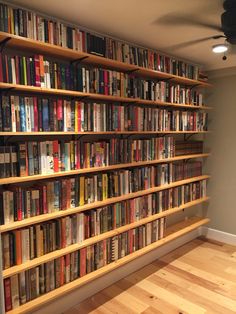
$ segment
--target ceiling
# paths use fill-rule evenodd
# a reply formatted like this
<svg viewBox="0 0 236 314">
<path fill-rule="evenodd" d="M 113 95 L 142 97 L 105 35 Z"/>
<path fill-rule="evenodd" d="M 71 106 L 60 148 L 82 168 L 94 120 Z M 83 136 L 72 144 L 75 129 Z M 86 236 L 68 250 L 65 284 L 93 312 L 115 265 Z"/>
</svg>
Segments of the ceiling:
<svg viewBox="0 0 236 314">
<path fill-rule="evenodd" d="M 184 17 L 192 21 L 198 20 L 216 24 L 220 27 L 220 16 L 223 10 L 222 6 L 223 0 L 121 0 L 117 1 L 107 0 L 50 0 L 46 1 L 32 0 L 15 0 L 10 2 L 19 4 L 35 10 L 40 11 L 48 15 L 54 16 L 85 27 L 98 32 L 113 36 L 164 52 L 169 54 L 175 56 L 201 64 L 208 70 L 231 67 L 236 66 L 236 54 L 229 54 L 227 60 L 223 61 L 221 56 L 212 53 L 211 48 L 212 44 L 223 43 L 223 39 L 213 39 L 183 48 L 177 48 L 173 46 L 197 39 L 208 37 L 220 33 L 211 29 L 186 23 Z M 181 23 L 171 22 L 174 15 L 180 17 Z"/>
</svg>

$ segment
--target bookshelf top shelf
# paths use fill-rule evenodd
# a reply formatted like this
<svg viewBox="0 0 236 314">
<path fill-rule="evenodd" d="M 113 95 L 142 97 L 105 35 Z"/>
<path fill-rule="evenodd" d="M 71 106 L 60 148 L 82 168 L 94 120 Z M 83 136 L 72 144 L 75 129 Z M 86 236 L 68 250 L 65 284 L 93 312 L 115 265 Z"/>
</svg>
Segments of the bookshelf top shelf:
<svg viewBox="0 0 236 314">
<path fill-rule="evenodd" d="M 29 50 L 38 54 L 40 53 L 73 61 L 80 60 L 84 63 L 96 65 L 121 71 L 126 72 L 135 72 L 135 74 L 145 77 L 171 80 L 174 82 L 179 83 L 185 85 L 203 87 L 211 87 L 212 85 L 205 81 L 195 80 L 163 72 L 157 71 L 150 69 L 141 67 L 118 61 L 87 53 L 46 43 L 15 35 L 3 32 L 0 32 L 0 43 L 7 40 L 7 47 L 15 48 L 19 48 L 22 50 Z"/>
</svg>

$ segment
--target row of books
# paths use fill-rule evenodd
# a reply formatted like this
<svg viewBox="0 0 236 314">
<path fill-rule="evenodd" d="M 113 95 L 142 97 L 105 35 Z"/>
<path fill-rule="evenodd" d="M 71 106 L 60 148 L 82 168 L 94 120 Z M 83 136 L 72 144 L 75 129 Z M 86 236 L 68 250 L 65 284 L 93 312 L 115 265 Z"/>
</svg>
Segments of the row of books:
<svg viewBox="0 0 236 314">
<path fill-rule="evenodd" d="M 179 161 L 170 163 L 129 169 L 124 169 L 117 171 L 112 171 L 104 173 L 91 174 L 84 176 L 78 176 L 38 183 L 37 185 L 26 186 L 11 186 L 2 191 L 0 201 L 1 224 L 7 224 L 34 216 L 58 211 L 85 205 L 115 197 L 143 190 L 181 180 L 188 178 L 202 175 L 202 161 Z"/>
<path fill-rule="evenodd" d="M 189 111 L 179 110 L 162 109 L 151 106 L 147 107 L 127 104 L 96 103 L 82 102 L 74 100 L 50 98 L 30 97 L 12 95 L 8 96 L 2 95 L 0 105 L 0 131 L 13 132 L 38 132 L 42 131 L 47 132 L 51 131 L 78 132 L 90 131 L 99 132 L 103 131 L 134 130 L 140 124 L 140 129 L 145 130 L 152 129 L 152 124 L 155 130 L 160 130 L 168 128 L 166 115 L 176 116 L 179 121 L 175 128 L 184 129 L 186 126 L 185 116 L 196 116 L 196 119 L 200 119 L 200 113 L 196 113 Z M 174 124 L 170 122 L 170 125 L 174 128 Z M 194 122 L 192 128 L 197 127 Z M 152 119 L 149 115 L 154 116 Z"/>
<path fill-rule="evenodd" d="M 162 137 L 143 139 L 123 139 L 115 138 L 91 142 L 86 142 L 78 140 L 64 141 L 65 140 L 43 141 L 42 142 L 36 141 L 20 142 L 13 146 L 0 146 L 0 178 L 20 176 L 29 176 L 41 174 L 49 174 L 66 171 L 76 170 L 95 167 L 102 167 L 124 163 L 130 163 L 142 161 L 147 161 L 164 159 L 186 154 L 191 154 L 202 153 L 204 144 L 200 141 L 182 142 L 175 141 L 174 137 L 168 136 Z"/>
<path fill-rule="evenodd" d="M 195 154 L 199 154 L 203 153 L 203 141 L 175 141 L 175 156 L 188 155 Z"/>
<path fill-rule="evenodd" d="M 80 91 L 86 93 L 92 93 L 117 96 L 146 99 L 156 101 L 164 101 L 181 104 L 192 104 L 198 106 L 203 106 L 203 101 L 202 93 L 190 88 L 162 81 L 155 81 L 142 79 L 132 74 L 127 74 L 120 72 L 99 68 L 90 68 L 75 64 L 69 64 L 47 60 L 41 55 L 34 55 L 33 57 L 19 56 L 1 55 L 0 62 L 0 81 L 2 82 L 48 88 L 72 90 Z"/>
<path fill-rule="evenodd" d="M 60 46 L 90 53 L 127 63 L 156 70 L 194 79 L 198 79 L 199 71 L 198 67 L 170 57 L 162 55 L 152 50 L 139 47 L 104 36 L 102 36 L 86 32 L 74 26 L 67 25 L 55 19 L 49 19 L 31 11 L 14 7 L 4 4 L 0 4 L 0 30 L 9 33 Z"/>
<path fill-rule="evenodd" d="M 2 234 L 3 269 L 9 268 L 15 265 L 19 265 L 33 259 L 53 251 L 61 249 L 76 243 L 80 243 L 87 239 L 103 233 L 131 223 L 169 209 L 180 206 L 186 203 L 206 196 L 206 180 L 201 181 L 181 186 L 125 201 L 120 202 L 104 207 L 87 211 L 73 215 L 35 225 L 25 228 L 16 230 Z"/>
<path fill-rule="evenodd" d="M 0 117 L 0 128 L 2 131 L 23 132 L 48 132 L 52 131 L 77 132 L 95 132 L 118 131 L 202 131 L 207 130 L 207 122 L 208 114 L 205 112 L 199 112 L 183 110 L 161 109 L 153 106 L 127 105 L 92 103 L 65 100 L 64 102 L 57 100 L 50 101 L 44 98 L 39 100 L 35 97 L 24 97 L 12 96 L 10 100 L 9 97 L 3 96 L 2 99 Z"/>
<path fill-rule="evenodd" d="M 99 242 L 58 258 L 25 271 L 8 278 L 4 279 L 5 301 L 5 308 L 7 312 L 19 306 L 44 294 L 87 274 L 115 261 L 157 241 L 164 237 L 165 219 L 162 218 L 149 223 Z"/>
</svg>

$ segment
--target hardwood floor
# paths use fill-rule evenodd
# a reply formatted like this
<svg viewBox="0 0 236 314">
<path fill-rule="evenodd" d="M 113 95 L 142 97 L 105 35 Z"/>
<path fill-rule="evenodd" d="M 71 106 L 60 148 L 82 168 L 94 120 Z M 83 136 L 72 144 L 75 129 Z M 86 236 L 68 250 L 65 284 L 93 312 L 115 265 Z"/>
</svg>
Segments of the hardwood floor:
<svg viewBox="0 0 236 314">
<path fill-rule="evenodd" d="M 110 313 L 127 314 L 137 313 L 154 314 L 203 314 L 207 313 L 218 314 L 231 314 L 236 313 L 236 247 L 209 240 L 202 238 L 198 238 L 148 265 L 100 292 L 67 311 L 63 314 L 84 314 L 88 313 L 97 314 L 106 314 Z"/>
</svg>

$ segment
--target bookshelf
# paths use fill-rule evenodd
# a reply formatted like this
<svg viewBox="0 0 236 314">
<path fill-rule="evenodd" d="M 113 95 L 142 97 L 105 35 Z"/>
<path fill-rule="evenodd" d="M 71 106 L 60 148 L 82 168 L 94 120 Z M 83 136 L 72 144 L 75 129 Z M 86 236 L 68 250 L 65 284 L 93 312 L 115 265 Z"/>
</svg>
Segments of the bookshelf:
<svg viewBox="0 0 236 314">
<path fill-rule="evenodd" d="M 171 156 L 155 158 L 148 156 L 147 160 L 140 160 L 133 162 L 124 162 L 92 167 L 81 166 L 77 169 L 48 173 L 7 177 L 0 178 L 0 185 L 2 190 L 3 220 L 7 218 L 8 202 L 12 196 L 14 220 L 0 224 L 1 257 L 0 264 L 1 274 L 0 291 L 2 300 L 4 297 L 3 288 L 5 284 L 5 295 L 6 308 L 10 305 L 6 312 L 10 314 L 29 313 L 54 300 L 155 249 L 207 223 L 207 218 L 192 217 L 165 229 L 165 218 L 198 205 L 208 202 L 210 198 L 206 195 L 206 183 L 210 176 L 201 173 L 201 161 L 211 154 L 200 152 L 189 152 L 176 155 L 172 152 Z M 68 131 L 10 131 L 4 130 L 0 131 L 3 146 L 24 141 L 28 145 L 29 141 L 46 141 L 49 148 L 54 139 L 78 141 L 80 145 L 85 137 L 89 142 L 96 143 L 96 137 L 108 139 L 117 138 L 131 142 L 136 138 L 144 140 L 156 137 L 173 137 L 174 142 L 184 135 L 204 135 L 209 133 L 203 115 L 212 108 L 198 102 L 168 101 L 157 99 L 143 99 L 143 97 L 116 95 L 103 92 L 92 92 L 58 88 L 51 88 L 5 82 L 9 77 L 0 82 L 1 97 L 9 97 L 13 95 L 32 96 L 38 99 L 50 97 L 75 100 L 86 104 L 95 102 L 129 107 L 167 110 L 168 113 L 181 112 L 177 119 L 179 124 L 184 123 L 188 126 L 182 130 L 175 126 L 169 126 L 159 130 L 137 130 L 80 131 L 76 130 Z M 123 75 L 131 76 L 135 83 L 142 79 L 144 85 L 148 82 L 174 84 L 165 88 L 180 86 L 189 98 L 194 98 L 191 93 L 195 89 L 212 87 L 208 82 L 197 79 L 195 74 L 190 78 L 165 71 L 117 60 L 102 56 L 16 35 L 0 30 L 0 45 L 5 56 L 5 51 L 17 50 L 27 57 L 30 54 L 42 55 L 71 64 L 78 63 L 85 67 L 117 71 Z M 71 243 L 63 245 L 38 255 L 38 239 L 36 234 L 35 245 L 30 237 L 25 251 L 30 251 L 33 256 L 18 263 L 11 252 L 19 250 L 16 243 L 16 234 L 20 234 L 20 241 L 23 241 L 23 231 L 29 232 L 38 226 L 54 223 L 62 224 L 63 219 L 84 218 L 99 217 L 99 211 L 110 207 L 111 229 L 102 228 L 102 221 L 88 222 L 88 236 L 82 236 L 82 241 L 74 241 L 71 235 Z M 55 203 L 56 199 L 51 196 L 47 184 L 80 178 L 95 180 L 99 174 L 106 176 L 111 175 L 112 180 L 102 186 L 102 200 L 92 197 L 81 205 L 81 190 L 87 187 L 79 185 L 77 193 L 77 204 L 71 188 L 66 208 L 62 208 L 62 195 L 57 210 L 41 212 L 31 216 L 27 211 L 20 220 L 17 213 L 30 201 L 30 212 L 33 206 L 32 196 L 35 189 L 46 189 L 46 201 Z M 72 265 L 72 256 L 80 265 L 78 275 L 64 282 L 56 287 L 56 263 L 70 260 Z M 108 189 L 115 189 L 117 184 L 122 192 L 127 182 L 120 183 L 125 177 L 124 172 L 129 176 L 133 175 L 137 182 L 131 182 L 134 186 L 127 192 L 109 196 Z M 164 168 L 160 183 L 144 176 L 138 180 L 135 176 L 135 170 L 152 175 Z M 41 293 L 41 289 L 47 289 L 47 274 L 38 274 L 48 263 L 54 270 L 50 289 Z M 148 203 L 140 211 L 148 210 L 148 213 L 140 214 L 137 208 L 131 208 L 131 202 L 145 202 L 152 200 L 152 206 Z M 24 279 L 23 291 L 16 291 L 12 285 L 16 280 L 22 284 L 21 275 Z M 95 249 L 100 252 L 98 246 L 103 243 L 103 259 L 95 258 Z M 116 205 L 125 206 L 123 216 L 114 210 Z M 16 244 L 2 244 L 2 238 L 6 239 L 5 234 Z M 118 251 L 118 240 L 121 247 L 123 238 L 127 240 L 122 253 Z M 186 121 L 181 117 L 182 112 L 191 113 L 191 117 Z M 40 276 L 46 287 L 36 286 Z M 132 245 L 128 243 L 129 235 L 135 236 Z M 75 228 L 84 230 L 85 220 L 82 221 L 83 227 L 77 224 Z M 11 61 L 12 77 L 16 70 L 13 65 L 15 61 Z M 113 175 L 119 177 L 119 183 L 113 183 Z M 22 200 L 26 191 L 31 198 Z M 69 264 L 65 271 L 74 272 Z M 22 192 L 16 192 L 13 187 L 21 188 Z M 26 149 L 25 163 L 29 163 Z M 60 150 L 56 158 L 60 159 L 62 154 Z M 2 301 L 2 312 L 5 313 L 5 307 Z M 161 148 L 165 151 L 172 149 L 168 147 Z M 86 191 L 84 195 L 97 192 Z M 148 186 L 143 186 L 141 181 L 145 181 Z M 91 231 L 96 226 L 100 231 Z M 104 220 L 108 224 L 108 213 Z M 0 11 L 6 7 L 0 4 Z M 21 164 L 22 160 L 18 160 L 18 168 Z M 195 129 L 188 128 L 191 123 Z M 67 158 L 73 158 L 70 152 Z M 45 232 L 43 245 L 45 250 Z M 23 251 L 24 242 L 20 242 Z M 182 170 L 177 170 L 181 163 Z M 164 181 L 164 175 L 169 177 Z M 39 203 L 41 207 L 47 205 Z M 11 110 L 11 119 L 14 115 Z M 32 297 L 31 293 L 37 293 Z M 91 160 L 93 155 L 88 156 Z M 109 84 L 115 83 L 111 80 Z"/>
<path fill-rule="evenodd" d="M 47 303 L 57 299 L 57 298 L 66 294 L 72 291 L 77 288 L 89 283 L 95 279 L 100 277 L 107 273 L 108 273 L 117 268 L 122 266 L 143 255 L 184 235 L 208 223 L 209 219 L 207 218 L 201 219 L 198 217 L 192 217 L 192 218 L 172 226 L 166 230 L 166 236 L 162 239 L 157 242 L 152 244 L 137 251 L 132 254 L 125 257 L 117 261 L 107 265 L 96 271 L 74 281 L 53 291 L 50 292 L 46 295 L 41 296 L 37 299 L 31 301 L 14 310 L 8 312 L 11 314 L 29 313 L 33 310 L 39 309 L 43 305 Z"/>
</svg>

